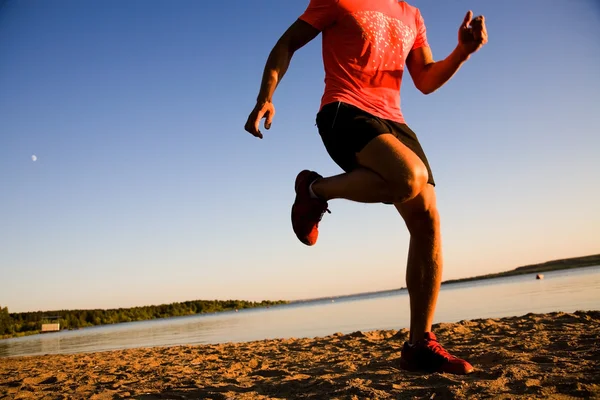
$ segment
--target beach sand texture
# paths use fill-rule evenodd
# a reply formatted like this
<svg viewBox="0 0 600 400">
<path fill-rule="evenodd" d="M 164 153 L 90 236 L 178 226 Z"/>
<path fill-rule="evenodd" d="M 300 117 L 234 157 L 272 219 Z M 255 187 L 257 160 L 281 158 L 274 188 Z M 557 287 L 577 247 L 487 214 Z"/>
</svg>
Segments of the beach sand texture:
<svg viewBox="0 0 600 400">
<path fill-rule="evenodd" d="M 442 344 L 452 352 L 471 361 L 477 370 L 469 376 L 408 373 L 399 368 L 400 349 L 408 334 L 407 330 L 361 332 L 310 339 L 265 340 L 246 343 L 135 349 L 85 354 L 36 356 L 0 359 L 0 399 L 7 399 L 234 399 L 415 399 L 542 398 L 547 399 L 600 398 L 600 311 L 570 313 L 529 314 L 524 316 L 496 319 L 484 319 L 435 325 L 434 330 Z"/>
</svg>

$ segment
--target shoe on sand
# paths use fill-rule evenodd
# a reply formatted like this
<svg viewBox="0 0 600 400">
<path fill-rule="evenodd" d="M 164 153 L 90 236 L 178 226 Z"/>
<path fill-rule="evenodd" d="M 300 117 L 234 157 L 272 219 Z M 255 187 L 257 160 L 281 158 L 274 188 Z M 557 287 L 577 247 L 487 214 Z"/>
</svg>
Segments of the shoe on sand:
<svg viewBox="0 0 600 400">
<path fill-rule="evenodd" d="M 413 345 L 405 341 L 401 354 L 400 364 L 403 369 L 410 371 L 418 371 L 431 373 L 440 372 L 461 375 L 465 375 L 473 372 L 473 366 L 464 360 L 451 355 L 439 343 L 435 335 L 429 331 L 425 335 L 425 339 Z"/>
</svg>

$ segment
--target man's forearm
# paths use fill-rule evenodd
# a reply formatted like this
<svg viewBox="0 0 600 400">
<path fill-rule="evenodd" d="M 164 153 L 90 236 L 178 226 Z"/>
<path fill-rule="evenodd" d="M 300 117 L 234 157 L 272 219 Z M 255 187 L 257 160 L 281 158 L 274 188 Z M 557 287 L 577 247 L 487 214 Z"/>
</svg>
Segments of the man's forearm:
<svg viewBox="0 0 600 400">
<path fill-rule="evenodd" d="M 289 66 L 293 54 L 285 44 L 281 42 L 278 42 L 269 55 L 264 70 L 259 94 L 257 98 L 257 102 L 271 102 L 274 93 L 277 86 L 285 74 Z"/>
<path fill-rule="evenodd" d="M 426 65 L 422 75 L 420 84 L 419 85 L 419 90 L 426 94 L 432 93 L 441 87 L 452 78 L 452 77 L 469 58 L 468 54 L 458 46 L 457 46 L 451 54 L 443 60 Z"/>
</svg>

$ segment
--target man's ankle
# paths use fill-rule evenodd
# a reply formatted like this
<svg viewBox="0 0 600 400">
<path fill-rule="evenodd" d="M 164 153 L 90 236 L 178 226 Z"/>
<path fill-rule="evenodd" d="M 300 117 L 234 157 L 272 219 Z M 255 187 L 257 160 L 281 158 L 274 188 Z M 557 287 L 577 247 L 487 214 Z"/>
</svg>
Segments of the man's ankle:
<svg viewBox="0 0 600 400">
<path fill-rule="evenodd" d="M 418 332 L 416 333 L 411 333 L 411 335 L 409 341 L 410 344 L 416 344 L 423 341 L 425 338 L 425 332 Z"/>
</svg>

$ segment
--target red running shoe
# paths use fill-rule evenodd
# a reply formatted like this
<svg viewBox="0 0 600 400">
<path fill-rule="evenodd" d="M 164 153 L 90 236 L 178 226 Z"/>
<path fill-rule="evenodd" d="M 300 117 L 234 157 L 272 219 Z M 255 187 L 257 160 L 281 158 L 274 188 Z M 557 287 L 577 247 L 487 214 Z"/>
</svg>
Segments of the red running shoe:
<svg viewBox="0 0 600 400">
<path fill-rule="evenodd" d="M 295 182 L 295 190 L 296 194 L 295 201 L 292 207 L 291 216 L 292 224 L 294 232 L 300 241 L 306 245 L 311 246 L 316 243 L 318 236 L 318 226 L 325 212 L 329 212 L 327 202 L 318 198 L 314 198 L 310 195 L 309 186 L 316 180 L 323 177 L 314 171 L 304 170 L 297 175 Z"/>
<path fill-rule="evenodd" d="M 433 333 L 427 332 L 424 340 L 411 346 L 408 342 L 405 342 L 402 350 L 400 362 L 401 368 L 410 371 L 419 371 L 431 373 L 436 372 L 441 372 L 460 375 L 470 374 L 473 370 L 473 366 L 466 361 L 451 355 L 440 345 Z"/>
</svg>

